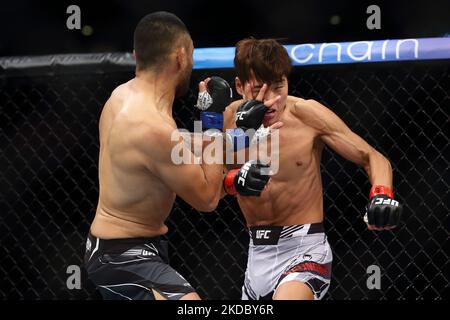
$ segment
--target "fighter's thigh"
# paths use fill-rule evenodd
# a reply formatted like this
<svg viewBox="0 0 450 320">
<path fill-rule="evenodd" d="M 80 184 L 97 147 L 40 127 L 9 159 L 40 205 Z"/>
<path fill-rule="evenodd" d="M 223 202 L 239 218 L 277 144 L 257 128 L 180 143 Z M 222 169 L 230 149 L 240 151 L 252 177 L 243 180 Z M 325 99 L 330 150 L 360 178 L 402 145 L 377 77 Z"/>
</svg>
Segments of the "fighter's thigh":
<svg viewBox="0 0 450 320">
<path fill-rule="evenodd" d="M 276 290 L 273 296 L 273 300 L 314 300 L 314 295 L 310 287 L 306 284 L 302 282 L 293 280 L 294 281 L 288 281 L 280 285 Z"/>
<path fill-rule="evenodd" d="M 125 260 L 116 256 L 108 256 L 103 258 L 100 267 L 90 272 L 89 277 L 93 283 L 97 286 L 105 299 L 153 300 L 177 300 L 182 298 L 191 299 L 198 297 L 195 291 L 185 278 L 183 277 L 170 266 L 164 262 L 159 257 L 155 257 L 144 259 L 129 259 Z"/>
<path fill-rule="evenodd" d="M 152 272 L 153 276 L 149 276 L 141 273 L 141 276 L 145 277 L 151 280 L 152 290 L 154 294 L 156 300 L 199 300 L 200 298 L 188 281 L 170 266 L 163 263 L 159 263 L 157 269 Z"/>
</svg>

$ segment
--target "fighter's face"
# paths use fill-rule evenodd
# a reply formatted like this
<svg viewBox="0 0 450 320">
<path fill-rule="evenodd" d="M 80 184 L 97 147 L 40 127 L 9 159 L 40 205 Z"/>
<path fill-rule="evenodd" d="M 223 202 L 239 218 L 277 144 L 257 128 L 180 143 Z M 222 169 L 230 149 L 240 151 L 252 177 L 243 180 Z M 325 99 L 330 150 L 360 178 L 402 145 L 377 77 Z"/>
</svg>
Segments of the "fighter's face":
<svg viewBox="0 0 450 320">
<path fill-rule="evenodd" d="M 184 95 L 188 92 L 192 70 L 193 64 L 193 52 L 194 48 L 191 40 L 189 46 L 186 50 L 186 62 L 183 69 L 180 72 L 180 74 L 178 84 L 176 88 L 176 97 L 179 97 Z"/>
<path fill-rule="evenodd" d="M 287 79 L 284 75 L 281 81 L 271 83 L 268 87 L 264 96 L 263 101 L 265 102 L 278 96 L 281 98 L 279 99 L 269 107 L 269 111 L 265 114 L 263 122 L 264 126 L 266 127 L 271 125 L 278 121 L 279 121 L 281 114 L 286 106 L 286 102 L 288 94 L 288 83 Z M 257 96 L 262 87 L 264 83 L 261 82 L 254 79 L 249 80 L 253 81 L 254 85 L 252 91 L 253 99 Z"/>
</svg>

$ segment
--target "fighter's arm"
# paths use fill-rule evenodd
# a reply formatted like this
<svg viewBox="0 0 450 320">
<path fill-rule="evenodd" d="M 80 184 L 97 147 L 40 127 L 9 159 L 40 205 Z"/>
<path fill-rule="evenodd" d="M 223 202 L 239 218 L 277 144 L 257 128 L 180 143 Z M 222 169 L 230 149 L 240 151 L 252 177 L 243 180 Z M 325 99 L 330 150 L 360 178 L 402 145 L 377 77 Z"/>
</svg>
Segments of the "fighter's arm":
<svg viewBox="0 0 450 320">
<path fill-rule="evenodd" d="M 241 104 L 245 101 L 241 99 L 240 100 L 234 101 L 226 108 L 223 114 L 224 118 L 224 121 L 223 132 L 226 132 L 227 129 L 231 129 L 236 128 L 235 117 L 236 111 L 240 104 Z M 233 164 L 228 164 L 224 163 L 223 168 L 225 175 L 230 170 L 240 166 L 236 164 L 236 154 L 234 154 L 233 157 Z M 220 197 L 222 198 L 227 195 L 227 194 L 224 188 L 222 188 Z M 245 150 L 241 150 L 240 152 L 245 152 Z"/>
<path fill-rule="evenodd" d="M 392 170 L 391 165 L 388 159 L 370 145 L 363 139 L 352 131 L 338 116 L 329 109 L 318 102 L 313 100 L 306 100 L 295 103 L 295 111 L 302 121 L 316 130 L 319 139 L 341 156 L 363 167 L 367 173 L 372 185 L 383 185 L 392 189 Z"/>
<path fill-rule="evenodd" d="M 227 128 L 228 129 L 236 128 L 236 112 L 237 108 L 245 101 L 242 99 L 234 101 L 225 109 L 225 110 L 223 114 L 224 116 L 224 128 L 223 126 L 224 132 Z"/>
<path fill-rule="evenodd" d="M 189 148 L 186 146 L 177 130 L 167 125 L 162 125 L 157 131 L 153 129 L 147 130 L 143 135 L 141 145 L 142 154 L 144 155 L 147 168 L 180 197 L 196 209 L 200 211 L 213 211 L 217 206 L 220 196 L 222 188 L 223 170 L 222 164 L 206 164 L 205 162 L 195 161 L 195 157 Z M 184 160 L 182 162 L 181 155 Z"/>
<path fill-rule="evenodd" d="M 369 196 L 370 201 L 366 208 L 366 212 L 364 219 L 368 226 L 369 230 L 389 230 L 395 227 L 399 223 L 402 207 L 394 197 L 392 189 L 392 169 L 389 160 L 371 146 L 360 137 L 349 129 L 341 119 L 330 110 L 316 101 L 309 100 L 307 101 L 301 101 L 295 105 L 295 111 L 303 121 L 316 130 L 317 137 L 336 152 L 345 158 L 361 166 L 366 170 L 372 185 Z"/>
<path fill-rule="evenodd" d="M 223 130 L 225 133 L 228 129 L 232 129 L 236 128 L 236 112 L 238 107 L 245 101 L 241 99 L 231 103 L 225 110 L 223 114 L 224 116 L 224 123 Z M 224 165 L 227 171 L 241 166 L 243 163 L 238 164 L 237 162 L 238 154 L 244 154 L 240 157 L 248 160 L 248 148 L 244 148 L 237 151 L 238 152 L 233 152 L 233 163 Z"/>
<path fill-rule="evenodd" d="M 244 160 L 249 159 L 249 152 L 248 148 L 243 148 L 233 152 L 233 163 L 224 165 L 225 177 L 221 197 L 225 196 L 226 194 L 246 196 L 259 196 L 269 180 L 269 176 L 263 174 L 261 169 L 269 166 L 254 162 L 247 162 L 244 164 L 239 162 L 238 159 Z M 225 133 L 229 129 L 233 129 L 237 127 L 236 122 L 236 113 L 238 109 L 244 102 L 244 100 L 239 100 L 230 104 L 226 109 L 224 113 L 224 128 Z M 256 145 L 251 147 L 257 147 Z"/>
</svg>

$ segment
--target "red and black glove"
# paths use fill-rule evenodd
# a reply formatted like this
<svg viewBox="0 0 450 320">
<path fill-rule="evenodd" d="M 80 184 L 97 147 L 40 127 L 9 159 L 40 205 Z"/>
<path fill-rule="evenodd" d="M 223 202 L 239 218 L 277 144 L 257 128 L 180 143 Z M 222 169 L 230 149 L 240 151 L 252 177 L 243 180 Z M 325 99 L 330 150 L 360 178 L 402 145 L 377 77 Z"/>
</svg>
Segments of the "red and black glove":
<svg viewBox="0 0 450 320">
<path fill-rule="evenodd" d="M 267 184 L 270 178 L 268 171 L 269 166 L 261 164 L 259 161 L 252 160 L 247 162 L 239 169 L 230 170 L 225 177 L 223 182 L 224 188 L 227 194 L 234 195 L 239 194 L 242 196 L 259 196 Z"/>
<path fill-rule="evenodd" d="M 371 189 L 369 197 L 370 201 L 366 208 L 366 213 L 363 220 L 370 226 L 375 229 L 390 229 L 398 225 L 402 211 L 402 207 L 397 200 L 393 200 L 393 191 L 388 187 L 380 185 L 374 185 Z"/>
</svg>

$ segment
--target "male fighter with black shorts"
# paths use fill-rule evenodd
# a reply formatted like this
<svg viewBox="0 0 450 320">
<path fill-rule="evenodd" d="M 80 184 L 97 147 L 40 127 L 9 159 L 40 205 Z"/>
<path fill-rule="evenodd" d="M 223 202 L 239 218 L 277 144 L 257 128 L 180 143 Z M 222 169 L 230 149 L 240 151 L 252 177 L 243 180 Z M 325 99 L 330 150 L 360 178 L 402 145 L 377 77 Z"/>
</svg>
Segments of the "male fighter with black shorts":
<svg viewBox="0 0 450 320">
<path fill-rule="evenodd" d="M 288 95 L 288 78 L 291 68 L 291 61 L 284 47 L 274 40 L 245 39 L 237 43 L 234 62 L 237 74 L 236 89 L 243 99 L 232 103 L 225 112 L 225 128 L 249 128 L 241 123 L 251 117 L 256 120 L 251 128 L 257 129 L 261 123 L 266 127 L 278 121 L 284 124 L 279 130 L 279 169 L 262 192 L 243 192 L 236 181 L 240 180 L 247 189 L 252 189 L 254 168 L 249 168 L 244 178 L 240 169 L 229 170 L 224 182 L 225 191 L 236 196 L 249 228 L 250 238 L 248 261 L 242 295 L 242 299 L 322 299 L 329 287 L 331 274 L 332 253 L 323 228 L 323 196 L 320 166 L 322 152 L 325 145 L 343 157 L 363 167 L 367 173 L 372 184 L 365 219 L 370 230 L 390 230 L 398 224 L 402 206 L 393 198 L 392 183 L 392 169 L 389 161 L 381 154 L 348 128 L 341 119 L 329 109 L 318 102 Z M 278 98 L 277 102 L 267 109 L 262 106 L 263 101 Z"/>
<path fill-rule="evenodd" d="M 217 205 L 222 190 L 223 168 L 221 163 L 197 163 L 189 149 L 184 151 L 190 161 L 176 164 L 172 158 L 172 151 L 178 146 L 184 144 L 172 115 L 172 105 L 175 97 L 182 95 L 187 91 L 193 64 L 193 42 L 183 22 L 174 15 L 166 12 L 157 12 L 145 16 L 136 27 L 134 34 L 134 45 L 136 60 L 136 77 L 119 86 L 113 91 L 102 112 L 99 125 L 100 143 L 99 168 L 99 200 L 95 216 L 90 229 L 86 246 L 85 264 L 88 275 L 105 299 L 200 299 L 191 285 L 178 273 L 168 265 L 167 244 L 159 238 L 168 231 L 165 223 L 177 195 L 199 211 L 212 211 Z M 204 114 L 204 129 L 223 127 L 223 111 L 231 100 L 230 88 L 226 82 L 215 81 L 215 94 Z M 207 91 L 206 82 L 200 82 L 200 93 Z"/>
</svg>

